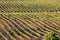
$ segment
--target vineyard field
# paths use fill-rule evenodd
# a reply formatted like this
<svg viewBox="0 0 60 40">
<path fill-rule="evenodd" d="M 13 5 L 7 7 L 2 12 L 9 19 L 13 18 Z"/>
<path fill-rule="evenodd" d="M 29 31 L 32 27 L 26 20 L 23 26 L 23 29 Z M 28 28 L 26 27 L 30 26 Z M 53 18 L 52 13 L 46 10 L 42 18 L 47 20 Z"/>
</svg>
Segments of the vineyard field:
<svg viewBox="0 0 60 40">
<path fill-rule="evenodd" d="M 60 26 L 60 20 L 59 16 L 60 18 L 60 13 L 36 13 L 38 14 L 34 13 L 33 14 L 31 13 L 14 13 L 16 14 L 12 13 L 13 14 L 9 13 L 10 14 L 6 13 L 4 14 L 0 14 L 0 35 L 1 37 L 0 38 L 4 40 L 25 40 L 23 39 L 30 40 L 31 38 L 39 38 L 41 40 L 43 39 L 45 35 L 52 31 L 57 33 L 57 37 L 58 36 L 60 35 L 60 30 L 59 32 Z M 37 39 L 35 39 L 35 40 L 36 40 Z"/>
<path fill-rule="evenodd" d="M 57 39 L 57 37 L 60 37 L 60 0 L 0 0 L 0 40 L 45 40 L 45 36 L 48 37 L 47 39 L 50 37 L 51 37 L 51 39 L 54 39 L 54 38 Z M 56 35 L 57 37 L 52 37 L 51 35 L 53 35 L 54 36 L 55 34 L 53 35 L 53 32 L 56 33 Z M 52 34 L 51 35 L 47 35 L 52 32 Z M 59 40 L 60 40 L 60 39 Z"/>
</svg>

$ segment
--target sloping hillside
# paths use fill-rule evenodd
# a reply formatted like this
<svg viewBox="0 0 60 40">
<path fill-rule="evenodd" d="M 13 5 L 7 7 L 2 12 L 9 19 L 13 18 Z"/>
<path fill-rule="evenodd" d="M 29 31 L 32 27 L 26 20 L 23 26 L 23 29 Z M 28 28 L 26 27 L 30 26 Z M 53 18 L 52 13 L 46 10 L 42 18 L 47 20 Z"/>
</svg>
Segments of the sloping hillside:
<svg viewBox="0 0 60 40">
<path fill-rule="evenodd" d="M 17 0 L 18 1 L 14 0 L 16 1 L 9 0 L 11 1 L 8 0 L 4 0 L 6 1 L 0 1 L 0 13 L 7 12 L 5 13 L 10 12 L 60 12 L 60 4 L 59 6 L 60 2 L 59 0 L 43 0 L 45 1 L 40 0 L 34 1 L 36 0 L 31 0 L 27 1 L 29 0 L 26 1 L 22 0 L 24 1 L 19 0 L 21 1 Z"/>
<path fill-rule="evenodd" d="M 54 32 L 56 32 L 58 37 L 60 37 L 60 0 L 43 0 L 45 1 L 41 0 L 0 0 L 0 40 L 43 40 L 45 35 L 53 31 Z"/>
<path fill-rule="evenodd" d="M 26 39 L 29 40 L 32 38 L 39 38 L 42 40 L 44 37 L 44 35 L 48 34 L 49 32 L 53 31 L 57 33 L 57 37 L 58 35 L 59 37 L 60 33 L 58 30 L 60 29 L 60 17 L 59 19 L 60 15 L 59 17 L 60 13 L 32 13 L 34 14 L 30 13 L 23 13 L 25 14 L 21 13 L 17 13 L 19 14 L 0 14 L 0 31 L 1 35 L 0 33 L 1 38 L 0 36 L 1 39 L 16 40 L 24 40 Z M 36 40 L 37 40 L 38 39 L 36 39 Z M 24 39 L 24 38 L 25 38 L 25 39 Z"/>
</svg>

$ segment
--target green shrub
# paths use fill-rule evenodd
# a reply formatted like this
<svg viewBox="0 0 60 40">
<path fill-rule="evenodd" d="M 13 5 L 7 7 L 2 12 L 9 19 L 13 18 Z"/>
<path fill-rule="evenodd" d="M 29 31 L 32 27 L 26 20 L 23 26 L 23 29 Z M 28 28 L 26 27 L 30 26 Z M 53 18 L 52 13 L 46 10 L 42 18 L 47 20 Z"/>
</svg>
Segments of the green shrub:
<svg viewBox="0 0 60 40">
<path fill-rule="evenodd" d="M 49 33 L 49 34 L 45 36 L 45 40 L 60 40 L 60 38 L 56 36 L 56 33 L 54 32 L 53 32 Z"/>
</svg>

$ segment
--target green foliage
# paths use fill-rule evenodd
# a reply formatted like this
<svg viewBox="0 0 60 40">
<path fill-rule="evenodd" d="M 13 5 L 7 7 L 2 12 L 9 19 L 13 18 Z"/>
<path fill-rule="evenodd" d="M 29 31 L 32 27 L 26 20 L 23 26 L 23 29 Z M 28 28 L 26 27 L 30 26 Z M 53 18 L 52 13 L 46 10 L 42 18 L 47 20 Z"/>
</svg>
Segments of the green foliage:
<svg viewBox="0 0 60 40">
<path fill-rule="evenodd" d="M 45 40 L 60 40 L 60 38 L 56 36 L 56 33 L 54 32 L 53 32 L 49 33 L 49 34 L 45 36 Z"/>
</svg>

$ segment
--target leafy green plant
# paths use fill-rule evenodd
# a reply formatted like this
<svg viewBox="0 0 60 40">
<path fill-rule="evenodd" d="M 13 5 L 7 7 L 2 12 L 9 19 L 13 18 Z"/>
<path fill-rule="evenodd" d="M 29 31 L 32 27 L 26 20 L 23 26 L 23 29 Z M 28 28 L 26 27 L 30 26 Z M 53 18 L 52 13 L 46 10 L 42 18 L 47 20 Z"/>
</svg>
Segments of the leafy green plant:
<svg viewBox="0 0 60 40">
<path fill-rule="evenodd" d="M 60 38 L 56 36 L 56 33 L 54 32 L 53 32 L 49 33 L 49 34 L 45 36 L 45 40 L 60 40 Z"/>
</svg>

